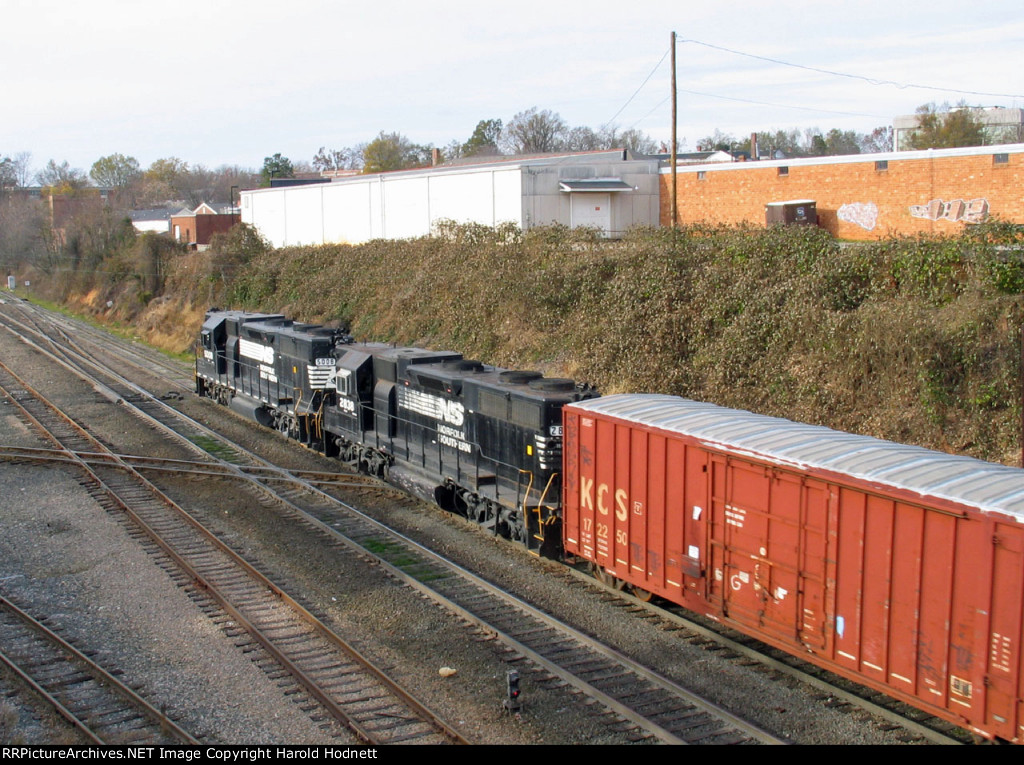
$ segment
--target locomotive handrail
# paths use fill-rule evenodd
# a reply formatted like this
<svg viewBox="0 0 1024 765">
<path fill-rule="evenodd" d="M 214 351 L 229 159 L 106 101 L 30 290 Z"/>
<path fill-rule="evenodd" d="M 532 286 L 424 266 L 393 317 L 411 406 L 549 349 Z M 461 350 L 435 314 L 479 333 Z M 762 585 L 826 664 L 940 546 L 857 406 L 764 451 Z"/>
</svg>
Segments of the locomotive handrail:
<svg viewBox="0 0 1024 765">
<path fill-rule="evenodd" d="M 310 437 L 316 437 L 322 440 L 324 432 L 323 427 L 323 413 L 325 401 L 325 397 L 321 396 L 319 400 L 319 405 L 316 411 L 308 414 L 311 428 Z"/>
<path fill-rule="evenodd" d="M 532 506 L 528 505 L 528 495 L 522 504 L 527 533 L 529 533 L 529 523 L 528 516 L 532 513 L 536 514 L 538 533 L 532 535 L 534 539 L 542 543 L 546 541 L 544 530 L 545 526 L 550 525 L 554 522 L 556 508 L 545 504 L 545 498 L 559 474 L 555 472 L 550 477 L 536 505 Z M 543 513 L 545 509 L 550 511 L 546 518 Z M 533 477 L 531 472 L 531 486 Z"/>
<path fill-rule="evenodd" d="M 520 477 L 525 474 L 529 476 L 528 484 L 525 492 L 523 496 L 522 504 L 525 509 L 528 502 L 530 492 L 532 489 L 534 476 L 532 471 L 520 468 L 518 471 Z M 518 495 L 517 498 L 517 505 L 518 501 Z"/>
<path fill-rule="evenodd" d="M 357 426 L 353 431 L 358 433 L 361 441 L 366 442 L 368 433 L 373 433 L 374 446 L 378 448 L 386 447 L 393 455 L 401 451 L 405 461 L 413 462 L 414 453 L 412 449 L 414 438 L 418 438 L 419 454 L 418 462 L 420 467 L 427 468 L 426 458 L 436 444 L 439 468 L 446 464 L 441 451 L 444 447 L 439 441 L 433 441 L 428 449 L 427 436 L 437 434 L 425 425 L 407 417 L 389 414 L 388 417 L 406 426 L 406 431 L 411 436 L 401 440 L 404 444 L 401 449 L 396 449 L 396 440 L 394 436 L 383 436 L 379 429 L 364 427 L 364 415 L 366 411 L 376 414 L 376 409 L 371 405 L 359 400 L 355 402 Z M 478 486 L 481 470 L 481 463 L 492 466 L 495 470 L 496 479 L 494 484 L 495 500 L 499 500 L 502 494 L 499 468 L 506 468 L 508 472 L 530 472 L 520 470 L 517 466 L 486 455 L 479 443 L 475 441 L 466 441 L 477 456 L 473 477 Z M 461 451 L 455 449 L 455 476 L 460 479 L 470 474 L 462 469 Z M 521 486 L 517 486 L 517 505 L 521 494 Z"/>
<path fill-rule="evenodd" d="M 548 492 L 550 489 L 556 478 L 559 474 L 557 472 L 553 472 L 549 479 L 547 484 L 544 490 L 541 494 L 540 498 L 536 507 L 538 508 L 538 513 L 540 508 L 545 507 L 544 502 Z M 549 507 L 547 509 L 553 509 L 555 508 Z"/>
<path fill-rule="evenodd" d="M 550 474 L 542 488 L 538 483 L 542 476 L 532 466 L 528 469 L 490 455 L 477 439 L 465 438 L 465 428 L 454 434 L 440 415 L 397 408 L 395 382 L 374 389 L 371 400 L 365 400 L 366 391 L 332 388 L 312 392 L 306 401 L 306 390 L 275 364 L 266 365 L 258 358 L 242 357 L 238 343 L 232 343 L 224 351 L 214 349 L 213 374 L 204 374 L 209 380 L 215 376 L 221 389 L 259 400 L 257 409 L 264 408 L 302 420 L 297 436 L 312 443 L 323 442 L 327 451 L 327 439 L 336 437 L 341 457 L 373 474 L 385 476 L 388 466 L 397 462 L 430 475 L 449 485 L 458 512 L 464 502 L 475 517 L 481 513 L 499 534 L 505 527 L 530 548 L 536 539 L 545 541 L 544 524 L 558 515 L 558 507 L 547 503 L 558 485 L 557 473 Z M 335 423 L 334 403 L 346 402 Z M 197 353 L 197 362 L 207 366 L 208 360 Z M 531 499 L 535 489 L 539 498 Z"/>
<path fill-rule="evenodd" d="M 439 468 L 454 463 L 454 475 L 457 481 L 472 479 L 474 486 L 479 487 L 482 473 L 489 471 L 494 472 L 493 500 L 500 503 L 511 482 L 502 476 L 513 472 L 530 475 L 530 484 L 524 493 L 521 479 L 515 482 L 515 506 L 525 507 L 532 489 L 533 473 L 488 455 L 477 441 L 468 441 L 475 457 L 473 471 L 467 471 L 464 466 L 461 452 L 456 449 L 454 460 L 446 459 L 443 452 L 444 446 L 438 441 L 428 444 L 428 435 L 433 436 L 437 433 L 421 423 L 397 414 L 387 414 L 388 419 L 404 425 L 408 437 L 399 439 L 374 427 L 366 427 L 366 413 L 378 414 L 372 404 L 357 399 L 353 433 L 357 433 L 362 444 L 372 440 L 375 448 L 412 462 L 418 462 L 420 467 L 427 468 L 427 458 L 432 453 L 436 453 Z M 217 383 L 227 388 L 269 403 L 280 401 L 302 401 L 302 388 L 292 389 L 294 398 L 282 399 L 274 397 L 274 392 L 281 393 L 281 382 L 275 383 L 260 377 L 258 365 L 238 357 L 234 362 L 237 367 L 239 385 L 232 384 L 231 372 L 215 373 Z M 310 407 L 303 412 L 300 405 L 295 414 L 309 416 L 316 437 L 323 437 L 325 400 L 322 396 L 316 411 L 311 408 L 314 398 L 310 398 Z M 216 349 L 214 353 L 214 368 L 219 369 L 218 361 L 223 360 L 228 367 L 229 354 Z M 553 484 L 553 475 L 540 499 L 540 505 Z M 418 460 L 414 453 L 413 444 L 418 445 Z M 371 432 L 374 438 L 367 438 Z"/>
</svg>

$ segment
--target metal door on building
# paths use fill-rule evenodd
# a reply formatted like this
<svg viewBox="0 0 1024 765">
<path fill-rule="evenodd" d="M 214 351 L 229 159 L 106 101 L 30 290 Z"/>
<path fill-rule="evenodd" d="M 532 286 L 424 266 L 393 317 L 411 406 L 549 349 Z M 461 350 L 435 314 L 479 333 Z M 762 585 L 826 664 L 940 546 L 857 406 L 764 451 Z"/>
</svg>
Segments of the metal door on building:
<svg viewBox="0 0 1024 765">
<path fill-rule="evenodd" d="M 600 230 L 604 236 L 609 236 L 611 232 L 611 193 L 604 193 L 585 192 L 570 194 L 571 209 L 570 226 L 574 228 L 583 226 L 596 228 Z"/>
</svg>

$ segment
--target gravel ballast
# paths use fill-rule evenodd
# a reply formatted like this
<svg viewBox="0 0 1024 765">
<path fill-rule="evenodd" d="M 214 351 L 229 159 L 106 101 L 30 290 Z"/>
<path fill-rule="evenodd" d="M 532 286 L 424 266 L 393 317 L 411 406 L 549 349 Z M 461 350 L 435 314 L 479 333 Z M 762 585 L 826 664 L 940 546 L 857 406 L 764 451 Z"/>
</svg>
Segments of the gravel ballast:
<svg viewBox="0 0 1024 765">
<path fill-rule="evenodd" d="M 214 623 L 112 514 L 100 507 L 78 483 L 74 470 L 0 462 L 0 523 L 0 591 L 44 608 L 64 630 L 120 667 L 132 682 L 162 698 L 185 729 L 211 743 L 344 743 L 346 734 L 313 720 Z M 248 554 L 282 576 L 296 592 L 360 648 L 389 666 L 414 690 L 476 743 L 625 744 L 635 738 L 621 725 L 607 725 L 612 718 L 508 657 L 496 644 L 393 581 L 358 556 L 322 545 L 316 534 L 283 521 L 253 493 L 219 482 L 153 477 L 155 482 L 236 542 L 243 540 Z M 413 537 L 655 669 L 707 694 L 712 700 L 799 743 L 900 743 L 902 735 L 832 705 L 830 700 L 793 683 L 780 683 L 761 669 L 731 662 L 628 610 L 597 588 L 576 581 L 556 564 L 537 559 L 425 504 L 386 492 L 353 492 L 351 500 Z M 187 458 L 187 453 L 31 350 L 0 331 L 1 357 L 121 452 Z M 244 421 L 216 405 L 186 396 L 180 407 L 280 465 L 318 469 L 337 465 Z M 38 446 L 41 442 L 13 414 L 6 400 L 0 408 L 0 443 Z M 518 717 L 501 711 L 506 670 L 513 668 L 521 671 L 526 707 Z M 29 743 L 49 743 L 34 711 L 24 713 L 15 734 Z M 454 677 L 441 678 L 443 665 L 456 669 Z"/>
</svg>

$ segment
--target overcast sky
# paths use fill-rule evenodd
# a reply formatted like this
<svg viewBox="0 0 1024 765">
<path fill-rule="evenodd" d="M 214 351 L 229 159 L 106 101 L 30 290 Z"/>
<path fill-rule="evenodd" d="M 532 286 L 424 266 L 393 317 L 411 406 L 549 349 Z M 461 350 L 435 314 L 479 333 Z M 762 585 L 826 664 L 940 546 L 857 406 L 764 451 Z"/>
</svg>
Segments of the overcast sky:
<svg viewBox="0 0 1024 765">
<path fill-rule="evenodd" d="M 116 152 L 136 157 L 142 166 L 172 155 L 195 165 L 261 167 L 264 157 L 279 152 L 296 162 L 309 162 L 320 147 L 341 148 L 369 141 L 381 131 L 402 133 L 415 143 L 439 145 L 468 139 L 479 119 L 503 119 L 534 106 L 556 112 L 571 126 L 638 128 L 660 142 L 670 139 L 669 38 L 676 31 L 680 142 L 688 148 L 717 129 L 740 137 L 757 130 L 821 127 L 866 132 L 929 101 L 1024 108 L 1024 7 L 1019 0 L 896 2 L 892 0 L 716 2 L 704 3 L 655 0 L 514 0 L 498 4 L 480 0 L 350 2 L 342 0 L 207 0 L 194 4 L 148 0 L 0 0 L 3 40 L 0 46 L 0 156 L 30 151 L 36 171 L 52 159 L 88 171 L 95 159 Z"/>
</svg>

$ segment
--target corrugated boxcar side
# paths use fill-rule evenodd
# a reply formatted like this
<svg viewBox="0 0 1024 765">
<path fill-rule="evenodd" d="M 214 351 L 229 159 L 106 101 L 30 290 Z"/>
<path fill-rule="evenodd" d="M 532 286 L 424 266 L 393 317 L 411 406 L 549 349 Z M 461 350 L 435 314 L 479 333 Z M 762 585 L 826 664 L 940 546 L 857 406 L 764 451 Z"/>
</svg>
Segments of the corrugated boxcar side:
<svg viewBox="0 0 1024 765">
<path fill-rule="evenodd" d="M 625 581 L 680 603 L 686 598 L 686 589 L 695 589 L 706 553 L 704 546 L 706 517 L 702 506 L 706 493 L 698 488 L 705 479 L 706 456 L 689 448 L 678 439 L 633 428 L 627 425 L 565 411 L 565 476 L 563 504 L 563 534 L 566 551 L 594 562 Z M 690 512 L 682 513 L 679 509 L 693 505 Z"/>
<path fill-rule="evenodd" d="M 1022 686 L 1020 657 L 1024 531 L 1016 522 L 1004 522 L 967 507 L 958 510 L 893 494 L 889 496 L 849 487 L 837 486 L 834 555 L 837 565 L 834 611 L 835 664 L 894 693 L 946 711 L 949 718 L 966 722 L 981 732 L 1010 740 L 1024 740 L 1020 728 L 1022 709 L 1018 700 Z"/>
<path fill-rule="evenodd" d="M 1024 741 L 1018 721 L 1023 720 L 1021 643 L 1024 529 L 1010 518 L 1003 522 L 977 511 L 852 482 L 822 471 L 803 470 L 707 447 L 683 435 L 565 408 L 564 542 L 566 551 L 593 562 L 625 582 L 734 625 L 759 638 L 991 736 Z"/>
</svg>

